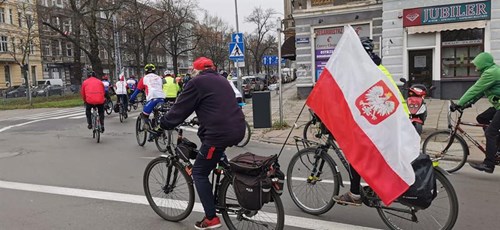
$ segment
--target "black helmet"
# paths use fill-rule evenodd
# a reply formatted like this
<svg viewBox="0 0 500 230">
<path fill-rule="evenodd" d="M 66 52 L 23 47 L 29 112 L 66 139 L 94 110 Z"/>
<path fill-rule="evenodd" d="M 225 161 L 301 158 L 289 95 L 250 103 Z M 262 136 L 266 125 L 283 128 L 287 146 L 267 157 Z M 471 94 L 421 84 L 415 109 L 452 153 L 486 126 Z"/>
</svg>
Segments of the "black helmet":
<svg viewBox="0 0 500 230">
<path fill-rule="evenodd" d="M 153 73 L 155 72 L 156 68 L 154 64 L 147 64 L 144 68 L 145 72 L 148 73 Z"/>
<path fill-rule="evenodd" d="M 87 73 L 87 77 L 97 77 L 96 73 L 94 71 L 90 71 Z"/>
<path fill-rule="evenodd" d="M 373 40 L 367 37 L 363 38 L 361 38 L 361 42 L 363 46 L 363 47 L 368 54 L 369 52 L 369 54 L 373 52 L 374 47 L 373 42 Z"/>
</svg>

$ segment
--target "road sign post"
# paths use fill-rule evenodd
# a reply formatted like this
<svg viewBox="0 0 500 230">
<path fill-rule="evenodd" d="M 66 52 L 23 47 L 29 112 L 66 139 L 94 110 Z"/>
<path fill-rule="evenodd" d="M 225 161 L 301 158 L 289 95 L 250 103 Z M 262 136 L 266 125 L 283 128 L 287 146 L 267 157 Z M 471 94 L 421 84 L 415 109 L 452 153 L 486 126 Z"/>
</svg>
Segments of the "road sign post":
<svg viewBox="0 0 500 230">
<path fill-rule="evenodd" d="M 238 86 L 237 86 L 241 93 L 243 94 L 242 83 L 242 79 L 239 73 L 240 62 L 244 62 L 244 52 L 245 54 L 244 38 L 242 33 L 235 33 L 230 37 L 232 37 L 232 41 L 229 45 L 229 57 L 235 64 L 236 70 L 236 74 Z"/>
</svg>

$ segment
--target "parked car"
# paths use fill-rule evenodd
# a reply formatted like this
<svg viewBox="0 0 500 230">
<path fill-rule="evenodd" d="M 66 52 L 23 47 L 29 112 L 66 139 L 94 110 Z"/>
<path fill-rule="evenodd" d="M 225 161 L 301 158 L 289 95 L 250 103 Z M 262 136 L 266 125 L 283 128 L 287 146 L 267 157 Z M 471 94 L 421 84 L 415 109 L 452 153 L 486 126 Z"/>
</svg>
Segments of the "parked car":
<svg viewBox="0 0 500 230">
<path fill-rule="evenodd" d="M 23 97 L 27 95 L 27 92 L 26 87 L 22 86 L 14 86 L 12 89 L 7 91 L 5 95 L 6 98 L 10 98 Z"/>
<path fill-rule="evenodd" d="M 251 84 L 253 91 L 261 91 L 265 89 L 265 85 L 264 80 L 263 82 L 260 78 L 253 76 L 245 76 L 243 77 L 244 81 L 248 81 L 245 83 L 249 84 L 247 83 Z"/>
<path fill-rule="evenodd" d="M 253 91 L 252 85 L 251 85 L 249 80 L 243 78 L 242 81 L 243 84 L 242 85 L 244 96 L 245 97 L 247 98 L 252 97 L 253 93 L 254 89 Z M 232 78 L 232 80 L 235 86 L 238 87 L 237 80 L 237 78 Z"/>
<path fill-rule="evenodd" d="M 63 87 L 60 85 L 49 85 L 45 84 L 43 85 L 39 85 L 32 90 L 32 96 L 36 97 L 39 96 L 44 96 L 59 95 L 63 95 Z"/>
</svg>

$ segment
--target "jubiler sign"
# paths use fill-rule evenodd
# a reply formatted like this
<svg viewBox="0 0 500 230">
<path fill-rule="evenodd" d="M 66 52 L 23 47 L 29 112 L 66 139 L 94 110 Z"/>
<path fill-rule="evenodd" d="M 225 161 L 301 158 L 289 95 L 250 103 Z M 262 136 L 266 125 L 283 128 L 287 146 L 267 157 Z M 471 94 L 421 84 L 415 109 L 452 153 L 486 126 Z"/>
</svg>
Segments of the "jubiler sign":
<svg viewBox="0 0 500 230">
<path fill-rule="evenodd" d="M 404 9 L 403 14 L 403 23 L 404 27 L 407 27 L 423 25 L 447 23 L 478 20 L 486 20 L 490 19 L 491 13 L 491 1 L 482 1 L 480 2 L 475 2 L 458 4 L 427 7 L 408 9 Z"/>
</svg>

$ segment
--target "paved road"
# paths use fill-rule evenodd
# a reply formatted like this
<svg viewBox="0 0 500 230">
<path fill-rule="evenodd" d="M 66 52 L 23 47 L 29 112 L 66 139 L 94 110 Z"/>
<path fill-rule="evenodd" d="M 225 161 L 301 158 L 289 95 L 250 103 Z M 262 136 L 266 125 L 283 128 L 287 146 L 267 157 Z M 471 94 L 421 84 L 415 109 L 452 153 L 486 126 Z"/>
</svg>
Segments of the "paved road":
<svg viewBox="0 0 500 230">
<path fill-rule="evenodd" d="M 145 147 L 139 147 L 136 143 L 134 133 L 134 122 L 138 112 L 131 113 L 130 118 L 121 124 L 115 114 L 106 118 L 106 132 L 102 137 L 102 143 L 98 144 L 93 140 L 83 117 L 83 107 L 73 109 L 59 109 L 0 112 L 0 214 L 0 229 L 193 229 L 191 225 L 202 217 L 202 212 L 194 212 L 185 220 L 179 223 L 170 223 L 158 217 L 147 204 L 143 194 L 142 183 L 142 174 L 147 163 L 159 154 L 153 143 L 147 143 Z M 460 215 L 455 229 L 496 229 L 498 215 L 500 187 L 500 169 L 491 175 L 474 171 L 466 165 L 461 171 L 449 177 L 459 194 L 460 206 Z M 287 229 L 339 229 L 386 228 L 374 209 L 363 207 L 346 207 L 336 206 L 329 212 L 321 216 L 312 216 L 303 213 L 295 206 L 286 191 L 282 197 L 286 212 Z M 264 155 L 277 153 L 282 146 L 251 141 L 246 148 L 232 148 L 228 150 L 229 157 L 248 151 Z M 292 147 L 287 147 L 279 160 L 285 170 L 291 157 L 297 151 Z M 195 134 L 187 132 L 188 138 L 197 141 Z"/>
</svg>

